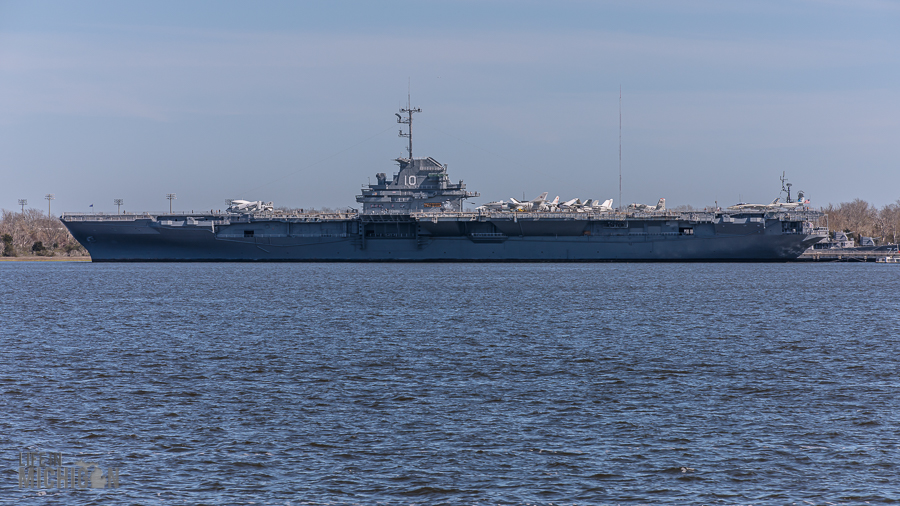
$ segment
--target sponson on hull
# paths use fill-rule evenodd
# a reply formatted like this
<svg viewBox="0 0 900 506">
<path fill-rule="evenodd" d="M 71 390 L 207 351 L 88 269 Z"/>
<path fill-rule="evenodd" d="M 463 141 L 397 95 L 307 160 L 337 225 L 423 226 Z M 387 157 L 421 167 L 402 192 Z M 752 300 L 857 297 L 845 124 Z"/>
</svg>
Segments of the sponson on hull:
<svg viewBox="0 0 900 506">
<path fill-rule="evenodd" d="M 619 211 L 612 208 L 610 199 L 601 204 L 575 199 L 566 202 L 546 201 L 546 194 L 532 201 L 492 202 L 467 213 L 463 202 L 480 194 L 467 191 L 464 182 L 451 183 L 447 166 L 430 157 L 413 158 L 412 115 L 421 111 L 408 106 L 397 114 L 398 122 L 407 125 L 408 156 L 396 159 L 400 169 L 391 178 L 379 171 L 374 184 L 367 184 L 356 198 L 362 209 L 336 213 L 288 213 L 275 210 L 270 203 L 242 201 L 223 213 L 103 214 L 64 213 L 60 220 L 89 252 L 93 261 L 463 261 L 486 262 L 521 261 L 784 261 L 797 258 L 806 249 L 826 236 L 826 231 L 815 227 L 822 214 L 806 207 L 804 202 L 788 206 L 740 206 L 723 211 L 675 212 L 665 209 L 665 198 L 655 206 L 633 205 Z"/>
</svg>

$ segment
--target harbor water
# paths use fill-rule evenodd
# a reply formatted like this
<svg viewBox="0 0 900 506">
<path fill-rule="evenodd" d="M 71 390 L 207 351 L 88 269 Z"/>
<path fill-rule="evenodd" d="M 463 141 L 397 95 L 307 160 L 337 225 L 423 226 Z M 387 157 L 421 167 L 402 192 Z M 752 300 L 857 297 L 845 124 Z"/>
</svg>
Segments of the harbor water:
<svg viewBox="0 0 900 506">
<path fill-rule="evenodd" d="M 900 313 L 896 299 L 900 268 L 873 264 L 205 264 L 119 264 L 0 262 L 0 504 L 658 504 L 854 504 L 900 502 Z M 30 454 L 60 455 L 59 467 L 75 468 L 75 486 L 21 485 Z M 78 472 L 90 463 L 107 486 L 92 489 Z"/>
</svg>

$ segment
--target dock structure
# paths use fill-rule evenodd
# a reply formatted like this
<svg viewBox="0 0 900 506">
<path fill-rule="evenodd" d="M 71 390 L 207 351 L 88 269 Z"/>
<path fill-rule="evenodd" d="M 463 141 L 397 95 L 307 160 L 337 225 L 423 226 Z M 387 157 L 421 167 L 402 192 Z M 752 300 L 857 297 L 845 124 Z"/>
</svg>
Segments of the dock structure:
<svg viewBox="0 0 900 506">
<path fill-rule="evenodd" d="M 880 251 L 866 250 L 862 251 L 855 249 L 832 249 L 828 250 L 810 250 L 800 255 L 795 261 L 808 262 L 883 262 L 885 260 L 878 260 L 898 255 L 896 251 Z"/>
</svg>

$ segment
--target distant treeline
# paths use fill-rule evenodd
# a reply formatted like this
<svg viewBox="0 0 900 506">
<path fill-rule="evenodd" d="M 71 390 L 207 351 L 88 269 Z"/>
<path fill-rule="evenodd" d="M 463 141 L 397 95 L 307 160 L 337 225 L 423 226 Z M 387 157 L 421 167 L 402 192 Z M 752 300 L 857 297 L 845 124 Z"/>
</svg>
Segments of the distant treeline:
<svg viewBox="0 0 900 506">
<path fill-rule="evenodd" d="M 900 200 L 884 206 L 880 209 L 863 200 L 857 198 L 851 202 L 844 202 L 836 205 L 830 204 L 820 210 L 827 214 L 827 225 L 831 231 L 843 231 L 852 235 L 854 239 L 858 241 L 860 236 L 873 237 L 879 244 L 886 243 L 896 244 L 900 233 Z"/>
<path fill-rule="evenodd" d="M 49 216 L 36 209 L 27 209 L 23 212 L 15 212 L 4 209 L 0 215 L 0 254 L 5 257 L 22 256 L 84 256 L 88 253 L 71 235 L 58 218 Z"/>
</svg>

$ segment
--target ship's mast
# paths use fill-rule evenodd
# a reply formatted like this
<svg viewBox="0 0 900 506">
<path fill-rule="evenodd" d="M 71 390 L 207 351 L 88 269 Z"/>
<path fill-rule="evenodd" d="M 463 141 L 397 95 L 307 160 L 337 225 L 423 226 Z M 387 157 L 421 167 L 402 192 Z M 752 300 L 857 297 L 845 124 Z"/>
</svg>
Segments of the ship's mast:
<svg viewBox="0 0 900 506">
<path fill-rule="evenodd" d="M 406 114 L 406 118 L 403 118 L 400 114 L 396 114 L 398 123 L 408 125 L 408 133 L 404 133 L 402 129 L 398 132 L 400 137 L 405 137 L 409 139 L 408 152 L 410 163 L 413 159 L 412 148 L 412 127 L 413 113 L 417 113 L 421 112 L 421 108 L 412 108 L 409 93 L 408 94 L 408 103 L 407 108 L 400 109 L 400 113 Z"/>
<path fill-rule="evenodd" d="M 787 182 L 786 177 L 786 172 L 784 171 L 781 179 L 782 185 L 782 192 L 787 192 L 787 198 L 786 203 L 792 203 L 791 193 L 791 189 L 792 183 Z"/>
</svg>

